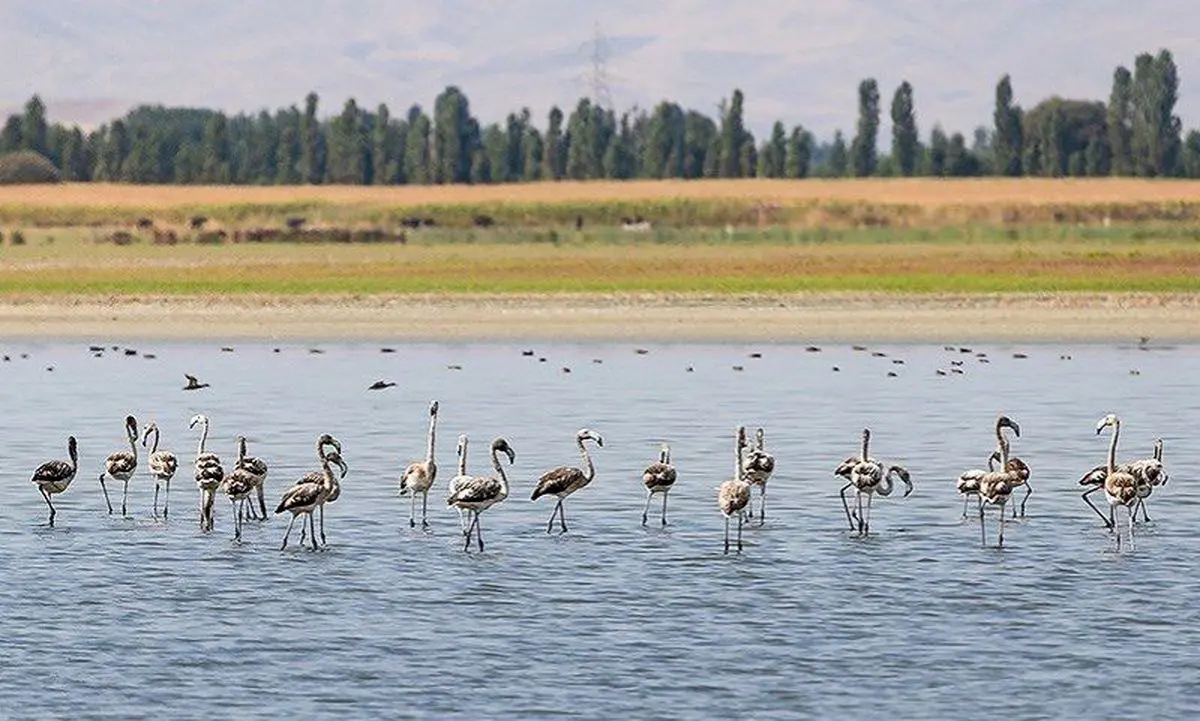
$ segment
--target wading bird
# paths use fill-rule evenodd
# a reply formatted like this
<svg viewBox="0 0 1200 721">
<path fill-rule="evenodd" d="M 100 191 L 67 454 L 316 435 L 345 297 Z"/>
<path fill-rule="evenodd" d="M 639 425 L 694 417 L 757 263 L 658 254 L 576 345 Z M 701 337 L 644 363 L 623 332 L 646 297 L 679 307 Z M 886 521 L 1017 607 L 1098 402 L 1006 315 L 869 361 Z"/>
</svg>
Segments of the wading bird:
<svg viewBox="0 0 1200 721">
<path fill-rule="evenodd" d="M 756 428 L 755 437 L 755 444 L 748 445 L 743 455 L 743 467 L 744 478 L 751 484 L 752 488 L 756 486 L 760 488 L 760 501 L 759 522 L 761 526 L 765 521 L 765 496 L 767 488 L 767 483 L 773 472 L 775 465 L 774 456 L 765 451 L 764 435 L 764 428 Z M 752 500 L 747 509 L 747 514 L 749 518 L 753 519 L 755 515 Z"/>
<path fill-rule="evenodd" d="M 167 518 L 169 510 L 169 494 L 171 481 L 178 468 L 178 460 L 174 453 L 164 450 L 158 450 L 160 432 L 156 423 L 152 421 L 143 429 L 142 442 L 143 447 L 147 446 L 148 440 L 153 436 L 153 441 L 150 446 L 147 464 L 155 480 L 155 490 L 153 510 L 154 517 L 158 517 L 158 501 L 160 486 L 164 486 L 163 519 Z"/>
<path fill-rule="evenodd" d="M 870 429 L 864 429 L 863 436 L 862 455 L 864 459 L 850 466 L 848 476 L 841 465 L 834 472 L 850 480 L 839 492 L 852 530 L 863 536 L 869 535 L 870 514 L 872 498 L 876 495 L 883 497 L 890 496 L 894 488 L 893 477 L 898 478 L 906 487 L 904 498 L 911 494 L 913 487 L 908 470 L 898 465 L 892 465 L 885 469 L 883 464 L 869 457 Z M 852 485 L 855 489 L 855 512 L 850 510 L 845 493 Z"/>
<path fill-rule="evenodd" d="M 558 516 L 562 533 L 568 530 L 565 520 L 564 500 L 573 493 L 589 485 L 593 480 L 595 473 L 593 462 L 584 442 L 590 440 L 602 448 L 603 442 L 602 437 L 587 428 L 579 430 L 576 435 L 576 443 L 587 470 L 574 467 L 562 466 L 552 469 L 541 476 L 536 487 L 531 496 L 531 500 L 536 501 L 540 496 L 553 495 L 558 499 L 547 525 L 547 534 L 552 531 L 554 519 Z"/>
<path fill-rule="evenodd" d="M 67 445 L 69 461 L 52 460 L 42 464 L 35 471 L 31 480 L 38 488 L 49 508 L 49 514 L 48 525 L 53 528 L 56 514 L 56 510 L 52 502 L 52 496 L 65 492 L 76 475 L 78 466 L 77 443 L 74 435 L 67 438 Z"/>
<path fill-rule="evenodd" d="M 399 484 L 399 492 L 400 496 L 411 495 L 410 516 L 410 527 L 415 527 L 415 513 L 416 497 L 419 493 L 422 497 L 422 526 L 426 529 L 429 525 L 427 518 L 427 509 L 428 493 L 436 479 L 437 468 L 435 460 L 435 438 L 438 409 L 439 403 L 435 400 L 429 406 L 430 419 L 427 440 L 427 455 L 424 461 L 410 464 L 402 474 Z"/>
<path fill-rule="evenodd" d="M 469 513 L 472 519 L 463 532 L 464 538 L 464 552 L 469 550 L 472 531 L 476 532 L 478 551 L 483 552 L 484 546 L 480 521 L 480 514 L 492 506 L 505 500 L 509 493 L 509 484 L 498 455 L 501 451 L 506 454 L 510 464 L 515 463 L 515 452 L 504 438 L 496 438 L 491 445 L 491 457 L 496 477 L 474 477 L 460 484 L 447 500 L 447 504 L 455 507 L 461 512 Z"/>
<path fill-rule="evenodd" d="M 739 426 L 735 433 L 735 462 L 733 478 L 722 483 L 718 488 L 717 505 L 725 519 L 724 540 L 724 553 L 728 554 L 730 545 L 729 534 L 730 518 L 736 514 L 738 520 L 737 529 L 737 549 L 740 554 L 743 549 L 742 534 L 745 510 L 750 503 L 751 486 L 743 477 L 743 466 L 745 446 L 745 428 Z"/>
<path fill-rule="evenodd" d="M 245 437 L 237 436 L 238 456 L 235 465 L 235 471 L 243 471 L 254 487 L 252 492 L 257 495 L 258 507 L 256 512 L 254 498 L 250 499 L 247 505 L 247 516 L 252 519 L 259 520 L 267 520 L 267 509 L 265 503 L 265 483 L 268 473 L 268 465 L 258 457 L 248 456 Z"/>
<path fill-rule="evenodd" d="M 298 515 L 306 515 L 311 535 L 311 543 L 313 550 L 317 549 L 317 531 L 313 517 L 313 511 L 323 503 L 333 488 L 335 481 L 331 465 L 337 465 L 344 477 L 347 469 L 336 446 L 326 451 L 318 440 L 318 446 L 322 469 L 320 480 L 315 482 L 311 473 L 303 477 L 294 485 L 285 492 L 274 513 L 290 512 L 292 515 L 280 550 L 286 549 L 292 528 Z"/>
<path fill-rule="evenodd" d="M 667 498 L 677 479 L 677 471 L 670 461 L 670 445 L 663 443 L 660 450 L 660 454 L 658 462 L 652 464 L 645 469 L 642 477 L 643 483 L 647 490 L 647 496 L 642 518 L 642 526 L 646 525 L 648 521 L 648 512 L 651 501 L 655 494 L 662 494 L 661 524 L 664 528 L 667 524 Z"/>
<path fill-rule="evenodd" d="M 136 420 L 131 414 L 125 418 L 126 435 L 131 450 L 113 453 L 106 459 L 104 472 L 100 473 L 99 480 L 108 508 L 108 513 L 112 515 L 113 509 L 107 491 L 105 481 L 105 474 L 116 480 L 123 482 L 122 516 L 127 516 L 127 498 L 129 481 L 135 473 L 138 463 L 137 443 L 138 437 L 138 432 Z"/>
<path fill-rule="evenodd" d="M 1134 519 L 1133 521 L 1134 506 L 1139 499 L 1138 490 L 1138 480 L 1129 472 L 1118 468 L 1115 460 L 1120 431 L 1120 420 L 1116 415 L 1110 413 L 1100 420 L 1096 428 L 1097 436 L 1110 426 L 1113 430 L 1106 460 L 1106 475 L 1103 486 L 1106 499 L 1109 504 L 1109 526 L 1115 534 L 1117 551 L 1121 549 L 1121 532 L 1117 524 L 1116 507 L 1123 506 L 1127 509 L 1129 544 L 1133 548 Z"/>
<path fill-rule="evenodd" d="M 196 414 L 190 421 L 189 428 L 202 427 L 194 463 L 194 478 L 201 492 L 200 505 L 200 528 L 205 532 L 213 530 L 215 523 L 213 508 L 216 493 L 224 479 L 225 473 L 218 456 L 205 450 L 210 425 L 208 417 L 203 414 Z"/>
</svg>

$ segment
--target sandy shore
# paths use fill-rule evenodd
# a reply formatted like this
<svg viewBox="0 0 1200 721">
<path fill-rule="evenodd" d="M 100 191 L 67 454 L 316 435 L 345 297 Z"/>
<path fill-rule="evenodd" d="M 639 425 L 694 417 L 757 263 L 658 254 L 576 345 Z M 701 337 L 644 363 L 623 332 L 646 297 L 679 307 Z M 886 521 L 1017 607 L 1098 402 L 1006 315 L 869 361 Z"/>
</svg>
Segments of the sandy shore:
<svg viewBox="0 0 1200 721">
<path fill-rule="evenodd" d="M 619 296 L 531 297 L 470 297 L 258 298 L 12 298 L 0 300 L 0 334 L 10 338 L 165 339 L 464 340 L 793 341 L 911 341 L 915 342 L 1002 341 L 1135 341 L 1141 336 L 1177 341 L 1200 340 L 1200 295 L 1071 295 L 937 296 L 807 295 L 770 297 Z"/>
</svg>

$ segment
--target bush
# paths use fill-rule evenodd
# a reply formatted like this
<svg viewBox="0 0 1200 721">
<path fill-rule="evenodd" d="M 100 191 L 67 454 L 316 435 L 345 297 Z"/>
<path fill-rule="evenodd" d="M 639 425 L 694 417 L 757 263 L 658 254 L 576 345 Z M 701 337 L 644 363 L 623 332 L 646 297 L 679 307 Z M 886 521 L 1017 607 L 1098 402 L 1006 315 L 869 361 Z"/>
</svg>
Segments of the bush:
<svg viewBox="0 0 1200 721">
<path fill-rule="evenodd" d="M 29 184 L 56 183 L 60 181 L 59 172 L 49 160 L 36 152 L 28 151 L 22 151 L 0 155 L 0 184 Z"/>
</svg>

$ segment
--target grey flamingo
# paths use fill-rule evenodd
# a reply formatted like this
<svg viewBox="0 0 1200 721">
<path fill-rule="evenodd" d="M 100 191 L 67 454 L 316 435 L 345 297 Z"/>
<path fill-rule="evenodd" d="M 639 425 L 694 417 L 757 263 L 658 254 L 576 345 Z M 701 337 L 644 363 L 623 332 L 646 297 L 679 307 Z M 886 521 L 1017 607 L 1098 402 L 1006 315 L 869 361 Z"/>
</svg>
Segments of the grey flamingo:
<svg viewBox="0 0 1200 721">
<path fill-rule="evenodd" d="M 499 458 L 499 453 L 503 452 L 508 458 L 510 464 L 515 463 L 515 452 L 504 438 L 496 438 L 491 444 L 491 457 L 496 477 L 474 477 L 460 484 L 447 500 L 447 504 L 472 515 L 470 523 L 463 532 L 464 538 L 464 552 L 469 550 L 472 531 L 476 533 L 478 549 L 482 553 L 484 546 L 480 521 L 480 514 L 485 510 L 505 500 L 510 492 L 507 478 Z"/>
<path fill-rule="evenodd" d="M 424 461 L 410 464 L 402 474 L 399 484 L 400 496 L 411 495 L 410 527 L 415 527 L 415 507 L 417 494 L 422 495 L 422 527 L 428 528 L 427 512 L 428 493 L 436 479 L 437 468 L 435 460 L 435 436 L 439 403 L 435 400 L 429 406 L 430 419 L 427 440 L 427 455 Z"/>
<path fill-rule="evenodd" d="M 329 481 L 330 487 L 325 497 L 318 505 L 316 510 L 322 545 L 328 544 L 324 531 L 323 517 L 325 505 L 336 501 L 340 496 L 340 483 L 339 478 L 344 478 L 349 469 L 343 459 L 339 461 L 331 461 L 340 468 L 340 475 L 334 475 Z M 318 458 L 323 458 L 327 455 L 335 453 L 340 460 L 342 448 L 340 442 L 329 434 L 323 434 L 318 438 L 317 445 Z M 324 470 L 308 473 L 304 478 L 311 482 L 324 483 Z M 303 545 L 307 528 L 302 523 L 301 536 L 301 545 Z"/>
<path fill-rule="evenodd" d="M 1111 427 L 1113 431 L 1106 460 L 1106 475 L 1103 487 L 1106 499 L 1109 504 L 1109 526 L 1115 534 L 1117 551 L 1121 549 L 1121 533 L 1117 523 L 1115 508 L 1119 505 L 1127 508 L 1129 544 L 1133 548 L 1134 521 L 1133 517 L 1134 507 L 1139 499 L 1138 489 L 1139 483 L 1132 473 L 1118 468 L 1115 460 L 1120 431 L 1120 420 L 1116 415 L 1110 413 L 1100 420 L 1096 429 L 1098 435 L 1106 428 Z"/>
<path fill-rule="evenodd" d="M 751 484 L 752 488 L 757 486 L 760 490 L 760 501 L 759 524 L 765 523 L 765 498 L 767 487 L 767 483 L 773 473 L 776 458 L 765 450 L 765 434 L 764 429 L 760 427 L 755 430 L 755 443 L 748 446 L 743 455 L 743 473 L 746 480 Z M 752 500 L 747 509 L 747 516 L 752 519 L 755 517 Z"/>
<path fill-rule="evenodd" d="M 217 455 L 206 451 L 206 441 L 209 433 L 210 423 L 208 417 L 203 414 L 196 414 L 190 421 L 189 428 L 202 427 L 194 463 L 194 478 L 201 492 L 200 507 L 200 526 L 202 531 L 212 531 L 215 524 L 213 509 L 216 493 L 224 480 L 225 472 Z"/>
<path fill-rule="evenodd" d="M 170 483 L 178 468 L 178 459 L 174 453 L 164 450 L 158 450 L 160 437 L 159 427 L 153 420 L 143 429 L 142 444 L 145 448 L 152 435 L 154 441 L 150 446 L 147 464 L 155 480 L 155 492 L 153 510 L 154 516 L 158 517 L 158 501 L 160 485 L 165 487 L 163 510 L 163 519 L 167 518 L 169 510 L 169 497 Z"/>
<path fill-rule="evenodd" d="M 268 515 L 265 503 L 265 483 L 268 473 L 268 466 L 263 460 L 257 457 L 247 455 L 247 442 L 244 436 L 237 436 L 238 455 L 234 470 L 243 470 L 254 486 L 253 492 L 257 494 L 258 510 L 255 510 L 254 500 L 250 499 L 247 505 L 247 516 L 253 520 L 266 520 Z"/>
<path fill-rule="evenodd" d="M 646 525 L 648 521 L 648 511 L 654 494 L 662 494 L 661 523 L 663 527 L 667 526 L 667 501 L 669 492 L 677 481 L 677 471 L 670 461 L 671 450 L 669 444 L 663 443 L 660 449 L 660 454 L 658 462 L 652 464 L 645 469 L 642 477 L 643 483 L 647 490 L 647 496 L 642 518 L 642 526 Z"/>
<path fill-rule="evenodd" d="M 562 466 L 552 469 L 541 476 L 530 498 L 535 502 L 540 496 L 553 495 L 558 499 L 547 525 L 547 534 L 552 531 L 554 519 L 558 516 L 562 533 L 568 530 L 565 520 L 564 500 L 573 493 L 589 485 L 594 478 L 595 473 L 594 464 L 584 443 L 589 440 L 595 442 L 598 447 L 603 447 L 603 440 L 599 435 L 589 429 L 585 428 L 579 430 L 576 435 L 576 443 L 585 465 L 586 470 L 575 467 Z"/>
<path fill-rule="evenodd" d="M 340 445 L 333 442 L 328 444 L 334 447 L 326 451 L 322 442 L 325 436 L 318 440 L 318 449 L 322 470 L 318 481 L 314 479 L 315 474 L 310 473 L 303 477 L 294 485 L 285 491 L 275 511 L 276 515 L 289 511 L 292 515 L 280 549 L 285 550 L 296 518 L 300 515 L 306 515 L 311 533 L 311 543 L 313 550 L 317 549 L 317 531 L 313 518 L 313 512 L 328 496 L 334 485 L 334 476 L 331 465 L 338 465 L 344 476 L 346 467 L 338 449 Z"/>
<path fill-rule="evenodd" d="M 78 468 L 77 442 L 74 436 L 68 436 L 67 445 L 69 461 L 53 460 L 43 463 L 34 471 L 31 482 L 37 485 L 39 490 L 47 504 L 49 509 L 48 525 L 53 528 L 56 514 L 56 510 L 52 501 L 52 496 L 65 492 L 75 477 Z"/>
<path fill-rule="evenodd" d="M 737 549 L 739 554 L 743 551 L 742 533 L 745 511 L 751 500 L 751 485 L 743 478 L 743 465 L 745 446 L 745 428 L 738 426 L 735 435 L 735 462 L 733 478 L 724 482 L 718 487 L 717 504 L 725 520 L 724 543 L 724 553 L 728 555 L 730 546 L 729 531 L 731 517 L 736 515 L 738 520 L 737 531 Z"/>
<path fill-rule="evenodd" d="M 105 470 L 99 475 L 99 480 L 108 508 L 108 514 L 112 514 L 113 508 L 108 495 L 105 482 L 105 474 L 116 480 L 123 482 L 124 488 L 122 502 L 122 516 L 127 516 L 127 506 L 128 484 L 136 470 L 138 462 L 137 444 L 138 436 L 137 421 L 132 415 L 128 415 L 125 420 L 126 434 L 130 447 L 130 452 L 121 451 L 111 454 L 105 461 Z"/>
</svg>

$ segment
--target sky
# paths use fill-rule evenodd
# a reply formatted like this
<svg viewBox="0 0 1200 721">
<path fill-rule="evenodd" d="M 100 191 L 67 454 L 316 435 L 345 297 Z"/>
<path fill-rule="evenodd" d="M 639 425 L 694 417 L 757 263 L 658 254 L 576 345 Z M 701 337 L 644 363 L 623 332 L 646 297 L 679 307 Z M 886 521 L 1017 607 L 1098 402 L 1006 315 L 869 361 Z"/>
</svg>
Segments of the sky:
<svg viewBox="0 0 1200 721">
<path fill-rule="evenodd" d="M 995 83 L 1003 73 L 1011 73 L 1018 102 L 1029 108 L 1049 95 L 1105 99 L 1117 64 L 1131 65 L 1138 52 L 1172 49 L 1182 77 L 1179 113 L 1186 127 L 1200 126 L 1200 94 L 1190 94 L 1192 72 L 1200 75 L 1200 4 L 1177 0 L 1015 0 L 803 0 L 737 3 L 715 0 L 241 0 L 6 0 L 0 6 L 0 47 L 7 49 L 0 70 L 0 111 L 14 112 L 36 91 L 48 105 L 51 119 L 94 126 L 140 103 L 212 107 L 231 113 L 300 104 L 311 89 L 321 94 L 323 114 L 335 113 L 349 96 L 368 108 L 385 101 L 396 114 L 416 102 L 428 108 L 445 85 L 456 84 L 470 97 L 472 112 L 487 124 L 527 105 L 543 126 L 551 104 L 567 108 L 592 90 L 594 45 L 601 38 L 604 83 L 615 109 L 648 108 L 665 98 L 711 115 L 736 86 L 746 94 L 746 124 L 761 137 L 775 120 L 805 126 L 824 139 L 839 128 L 853 134 L 859 80 L 873 76 L 881 87 L 885 119 L 892 92 L 903 79 L 914 84 L 919 126 L 926 135 L 935 122 L 968 135 L 977 125 L 990 125 Z"/>
</svg>

